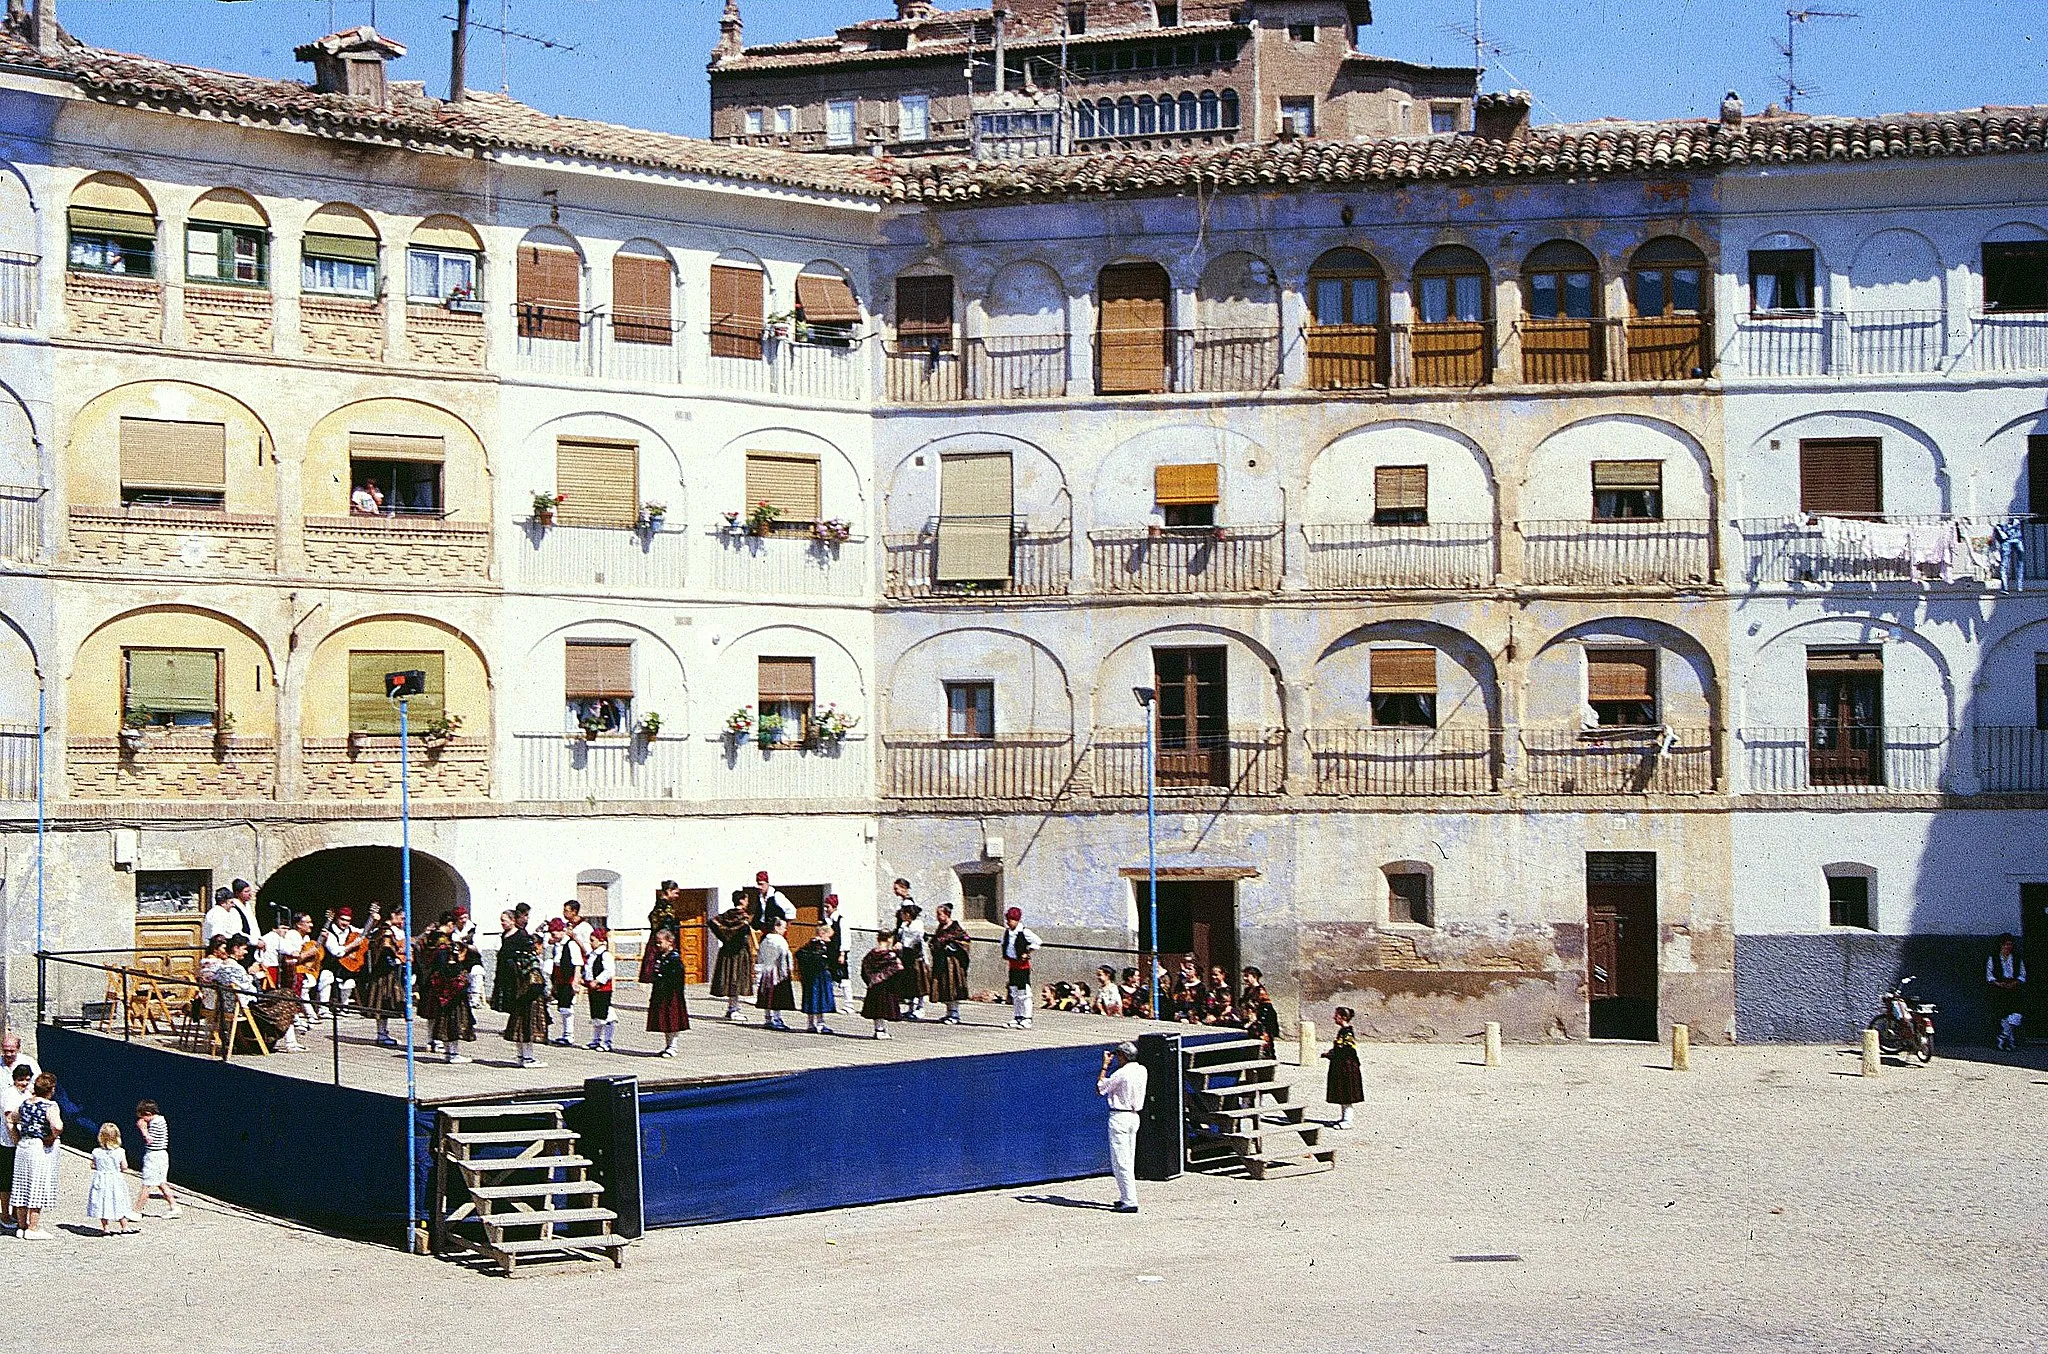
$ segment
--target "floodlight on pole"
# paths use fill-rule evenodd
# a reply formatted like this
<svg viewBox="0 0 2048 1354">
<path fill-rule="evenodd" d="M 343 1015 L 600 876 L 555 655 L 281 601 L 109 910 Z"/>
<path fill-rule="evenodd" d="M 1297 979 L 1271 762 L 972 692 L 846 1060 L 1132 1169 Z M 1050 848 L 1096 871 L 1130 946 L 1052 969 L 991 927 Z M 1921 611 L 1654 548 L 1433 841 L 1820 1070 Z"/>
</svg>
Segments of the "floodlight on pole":
<svg viewBox="0 0 2048 1354">
<path fill-rule="evenodd" d="M 1145 713 L 1146 816 L 1148 860 L 1148 915 L 1151 950 L 1148 956 L 1152 1019 L 1161 1019 L 1158 951 L 1160 947 L 1157 856 L 1156 851 L 1156 783 L 1155 718 L 1156 688 L 1148 686 L 1133 687 L 1133 695 Z"/>
</svg>

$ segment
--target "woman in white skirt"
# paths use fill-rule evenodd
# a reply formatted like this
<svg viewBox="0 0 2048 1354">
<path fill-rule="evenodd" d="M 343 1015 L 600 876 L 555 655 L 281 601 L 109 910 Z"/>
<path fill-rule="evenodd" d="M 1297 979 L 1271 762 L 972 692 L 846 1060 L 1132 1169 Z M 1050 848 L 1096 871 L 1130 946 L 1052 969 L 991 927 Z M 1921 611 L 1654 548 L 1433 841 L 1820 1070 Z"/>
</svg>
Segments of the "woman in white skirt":
<svg viewBox="0 0 2048 1354">
<path fill-rule="evenodd" d="M 129 1221 L 132 1210 L 125 1179 L 126 1158 L 119 1126 L 109 1120 L 101 1124 L 93 1157 L 93 1171 L 89 1181 L 86 1203 L 87 1217 L 100 1223 L 101 1236 L 135 1232 Z"/>
<path fill-rule="evenodd" d="M 182 1213 L 168 1181 L 170 1160 L 168 1122 L 154 1100 L 143 1100 L 138 1105 L 136 1126 L 145 1146 L 140 1174 L 141 1188 L 135 1204 L 136 1215 L 141 1216 L 152 1193 L 160 1195 L 168 1207 L 164 1217 L 177 1219 Z"/>
<path fill-rule="evenodd" d="M 11 1197 L 19 1226 L 18 1236 L 24 1240 L 50 1240 L 54 1236 L 40 1227 L 42 1213 L 56 1202 L 59 1146 L 64 1121 L 54 1098 L 56 1084 L 54 1075 L 45 1071 L 35 1079 L 30 1095 L 14 1113 L 13 1127 L 18 1142 Z"/>
</svg>

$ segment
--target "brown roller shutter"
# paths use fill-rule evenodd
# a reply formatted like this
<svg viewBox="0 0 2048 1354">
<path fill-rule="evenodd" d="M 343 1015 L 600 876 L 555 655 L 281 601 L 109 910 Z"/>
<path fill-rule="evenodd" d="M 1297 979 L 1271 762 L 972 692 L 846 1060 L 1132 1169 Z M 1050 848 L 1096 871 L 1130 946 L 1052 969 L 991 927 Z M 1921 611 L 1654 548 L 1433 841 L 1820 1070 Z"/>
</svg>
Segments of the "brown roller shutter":
<svg viewBox="0 0 2048 1354">
<path fill-rule="evenodd" d="M 631 648 L 630 643 L 571 641 L 565 645 L 565 697 L 571 700 L 606 698 L 630 699 L 633 694 Z"/>
<path fill-rule="evenodd" d="M 758 696 L 760 704 L 766 705 L 778 702 L 812 702 L 815 698 L 814 660 L 810 658 L 762 657 L 758 659 Z"/>
<path fill-rule="evenodd" d="M 168 490 L 194 490 L 221 494 L 225 485 L 225 425 L 123 417 L 120 422 L 121 481 L 124 486 Z"/>
<path fill-rule="evenodd" d="M 1167 320 L 1169 304 L 1169 281 L 1164 270 L 1154 264 L 1115 265 L 1102 271 L 1099 281 L 1100 309 L 1098 335 L 1101 392 L 1109 394 L 1162 392 L 1167 388 Z"/>
<path fill-rule="evenodd" d="M 1856 672 L 1881 673 L 1883 669 L 1880 651 L 1872 649 L 1840 650 L 1808 649 L 1808 672 Z"/>
<path fill-rule="evenodd" d="M 1877 516 L 1883 512 L 1881 485 L 1881 443 L 1874 439 L 1813 439 L 1800 441 L 1800 509 L 1805 514 L 1850 517 Z"/>
<path fill-rule="evenodd" d="M 1220 502 L 1220 465 L 1216 463 L 1165 465 L 1155 467 L 1155 502 L 1160 506 L 1214 505 Z"/>
<path fill-rule="evenodd" d="M 860 319 L 859 307 L 851 289 L 843 279 L 830 275 L 800 274 L 796 281 L 797 304 L 806 323 L 841 326 L 858 324 Z"/>
<path fill-rule="evenodd" d="M 714 265 L 711 270 L 710 302 L 711 318 L 711 356 L 758 360 L 763 356 L 762 334 L 765 323 L 765 281 L 760 270 L 726 265 Z"/>
<path fill-rule="evenodd" d="M 1646 649 L 1587 650 L 1588 696 L 1589 701 L 1628 701 L 1651 702 L 1655 701 L 1655 675 L 1658 651 Z"/>
<path fill-rule="evenodd" d="M 526 244 L 518 247 L 516 296 L 519 337 L 574 341 L 581 336 L 581 259 L 571 250 L 553 246 Z"/>
<path fill-rule="evenodd" d="M 812 458 L 749 453 L 746 459 L 746 503 L 749 511 L 764 501 L 780 509 L 780 520 L 786 522 L 816 522 L 821 518 L 820 463 Z"/>
<path fill-rule="evenodd" d="M 673 342 L 671 302 L 672 292 L 672 270 L 666 258 L 621 254 L 613 260 L 613 332 L 619 342 L 668 346 Z"/>
<path fill-rule="evenodd" d="M 1371 650 L 1371 694 L 1433 694 L 1437 691 L 1436 670 L 1437 651 L 1429 648 L 1391 648 Z"/>
<path fill-rule="evenodd" d="M 1596 491 L 1611 490 L 1661 490 L 1661 461 L 1597 461 L 1592 464 L 1593 487 Z"/>
<path fill-rule="evenodd" d="M 437 436 L 351 432 L 349 450 L 352 459 L 442 463 L 445 459 L 445 439 Z"/>
<path fill-rule="evenodd" d="M 1012 462 L 1007 452 L 942 456 L 935 579 L 940 582 L 971 582 L 1007 580 L 1011 575 L 1013 493 Z"/>
<path fill-rule="evenodd" d="M 1426 466 L 1383 466 L 1375 469 L 1375 510 L 1381 512 L 1426 510 L 1428 505 L 1428 470 Z"/>
<path fill-rule="evenodd" d="M 558 439 L 556 489 L 565 498 L 557 510 L 557 520 L 567 526 L 633 527 L 637 522 L 639 503 L 637 478 L 638 448 L 636 443 L 591 439 Z"/>
<path fill-rule="evenodd" d="M 951 276 L 901 276 L 896 283 L 897 336 L 904 343 L 938 340 L 949 346 L 954 332 L 954 282 Z"/>
</svg>

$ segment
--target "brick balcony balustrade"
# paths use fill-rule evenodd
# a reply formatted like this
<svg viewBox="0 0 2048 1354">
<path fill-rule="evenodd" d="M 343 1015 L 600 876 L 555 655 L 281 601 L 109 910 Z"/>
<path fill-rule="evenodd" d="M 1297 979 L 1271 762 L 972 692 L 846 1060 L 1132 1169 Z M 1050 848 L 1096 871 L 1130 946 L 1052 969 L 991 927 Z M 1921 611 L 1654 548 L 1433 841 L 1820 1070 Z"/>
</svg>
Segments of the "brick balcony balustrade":
<svg viewBox="0 0 2048 1354">
<path fill-rule="evenodd" d="M 1067 595 L 1071 584 L 1071 532 L 1066 526 L 1033 532 L 1018 518 L 1011 533 L 1009 578 L 942 582 L 937 580 L 938 526 L 936 519 L 918 533 L 897 533 L 886 536 L 886 596 L 902 600 L 1052 597 Z"/>
<path fill-rule="evenodd" d="M 156 344 L 163 340 L 163 288 L 154 280 L 93 273 L 67 272 L 65 276 L 65 307 L 69 333 L 77 337 L 106 341 Z"/>
<path fill-rule="evenodd" d="M 1748 727 L 1738 733 L 1744 752 L 1748 790 L 1755 793 L 1820 792 L 1827 793 L 1940 792 L 1953 742 L 1951 730 L 1943 727 L 1911 726 L 1830 726 Z"/>
<path fill-rule="evenodd" d="M 914 802 L 1050 803 L 1073 793 L 1076 767 L 1073 739 L 1065 734 L 1017 734 L 988 739 L 893 736 L 883 739 L 882 796 L 892 800 Z"/>
<path fill-rule="evenodd" d="M 1710 794 L 1717 786 L 1712 730 L 1647 727 L 1612 727 L 1596 729 L 1524 729 L 1521 734 L 1524 786 L 1530 793 L 1573 795 Z"/>
<path fill-rule="evenodd" d="M 485 323 L 482 315 L 456 312 L 438 306 L 410 304 L 406 308 L 405 329 L 408 361 L 425 366 L 480 369 L 486 365 L 487 345 Z"/>
<path fill-rule="evenodd" d="M 306 797 L 316 801 L 398 802 L 400 798 L 400 740 L 395 736 L 358 736 L 353 738 L 305 740 L 302 761 Z M 458 738 L 438 748 L 415 736 L 407 763 L 410 794 L 416 800 L 488 799 L 491 789 L 490 747 L 486 739 Z"/>
<path fill-rule="evenodd" d="M 210 730 L 149 730 L 137 747 L 126 746 L 120 737 L 74 738 L 67 741 L 66 764 L 69 797 L 73 799 L 143 801 L 269 800 L 276 796 L 276 745 L 272 739 L 233 737 L 219 743 Z"/>
<path fill-rule="evenodd" d="M 303 295 L 300 302 L 303 347 L 307 356 L 325 360 L 372 363 L 383 362 L 385 355 L 384 309 L 382 302 L 334 296 Z"/>
<path fill-rule="evenodd" d="M 224 513 L 205 509 L 135 506 L 106 508 L 72 507 L 69 514 L 68 553 L 75 563 L 127 571 L 163 569 L 221 573 L 274 572 L 276 565 L 276 524 L 268 518 Z"/>
<path fill-rule="evenodd" d="M 807 525 L 790 524 L 761 535 L 746 535 L 712 527 L 710 586 L 714 591 L 765 596 L 860 597 L 865 595 L 870 568 L 865 536 L 855 535 L 840 543 L 811 538 Z"/>
<path fill-rule="evenodd" d="M 1491 523 L 1431 523 L 1419 525 L 1355 524 L 1305 524 L 1307 586 L 1319 590 L 1361 590 L 1398 588 L 1465 589 L 1490 586 L 1495 576 L 1495 539 Z"/>
<path fill-rule="evenodd" d="M 1275 591 L 1281 583 L 1282 556 L 1281 525 L 1250 525 L 1225 527 L 1167 528 L 1154 535 L 1147 527 L 1090 531 L 1094 588 L 1102 593 L 1183 594 L 1249 594 Z"/>
<path fill-rule="evenodd" d="M 573 588 L 602 588 L 637 591 L 676 591 L 683 586 L 686 574 L 687 532 L 681 528 L 641 531 L 623 527 L 574 526 L 562 524 L 541 525 L 529 519 L 520 522 L 522 542 L 514 543 L 514 571 L 519 583 L 535 586 Z"/>
<path fill-rule="evenodd" d="M 304 526 L 304 548 L 310 573 L 421 581 L 446 580 L 483 580 L 489 577 L 490 531 L 484 526 L 454 526 L 446 518 L 398 516 L 309 517 Z"/>
<path fill-rule="evenodd" d="M 1274 796 L 1285 792 L 1285 730 L 1234 728 L 1223 734 L 1201 737 L 1193 747 L 1169 743 L 1154 747 L 1154 789 L 1161 795 Z M 1146 740 L 1144 730 L 1097 729 L 1092 737 L 1092 791 L 1098 797 L 1143 797 L 1146 792 Z"/>
<path fill-rule="evenodd" d="M 184 313 L 189 346 L 197 349 L 240 353 L 267 353 L 272 351 L 274 336 L 274 300 L 268 289 L 206 286 L 187 283 L 184 292 Z"/>
<path fill-rule="evenodd" d="M 1579 587 L 1648 586 L 1699 587 L 1711 582 L 1713 522 L 1705 519 L 1628 519 L 1620 520 L 1531 520 L 1516 523 L 1524 541 L 1523 581 L 1533 585 Z"/>
<path fill-rule="evenodd" d="M 1305 733 L 1314 772 L 1313 792 L 1322 795 L 1372 796 L 1488 794 L 1498 789 L 1502 732 L 1498 729 L 1373 727 L 1346 729 L 1309 729 Z"/>
</svg>

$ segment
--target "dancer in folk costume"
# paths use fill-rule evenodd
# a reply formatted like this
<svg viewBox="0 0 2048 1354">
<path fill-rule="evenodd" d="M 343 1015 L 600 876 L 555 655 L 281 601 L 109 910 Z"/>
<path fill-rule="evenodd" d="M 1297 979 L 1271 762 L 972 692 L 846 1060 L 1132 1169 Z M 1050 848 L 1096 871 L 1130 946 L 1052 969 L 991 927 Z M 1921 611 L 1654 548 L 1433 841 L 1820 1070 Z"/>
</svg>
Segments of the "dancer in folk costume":
<svg viewBox="0 0 2048 1354">
<path fill-rule="evenodd" d="M 430 950 L 426 969 L 421 978 L 423 989 L 422 1006 L 431 1009 L 431 1037 L 443 1047 L 446 1063 L 453 1064 L 469 1061 L 460 1051 L 461 1044 L 475 1041 L 476 1035 L 474 1012 L 469 1001 L 469 973 L 481 961 L 474 948 L 437 929 L 438 938 Z"/>
<path fill-rule="evenodd" d="M 493 993 L 493 1003 L 509 1017 L 503 1037 L 516 1046 L 519 1064 L 523 1069 L 544 1066 L 534 1053 L 534 1045 L 545 1041 L 549 1030 L 549 991 L 538 941 L 526 928 L 530 907 L 523 903 L 516 908 L 513 928 L 503 939 L 499 962 L 501 991 Z"/>
<path fill-rule="evenodd" d="M 402 917 L 384 918 L 378 904 L 372 904 L 369 950 L 357 994 L 360 1009 L 377 1020 L 376 1042 L 381 1046 L 397 1047 L 389 1028 L 391 1019 L 402 1016 L 405 1008 L 404 939 Z"/>
<path fill-rule="evenodd" d="M 928 993 L 933 1001 L 943 1003 L 947 1011 L 941 1023 L 959 1025 L 961 1004 L 968 996 L 968 976 L 971 936 L 955 918 L 952 903 L 940 903 L 935 912 L 936 926 L 929 940 L 931 978 Z"/>
<path fill-rule="evenodd" d="M 1352 1107 L 1363 1099 L 1362 1074 L 1353 1025 L 1354 1015 L 1352 1008 L 1340 1006 L 1332 1012 L 1336 1028 L 1331 1048 L 1321 1055 L 1329 1062 L 1326 1079 L 1326 1100 L 1340 1109 L 1339 1119 L 1330 1126 L 1340 1130 L 1352 1129 Z"/>
<path fill-rule="evenodd" d="M 1005 914 L 1006 927 L 1001 939 L 1002 953 L 1008 969 L 1007 985 L 1013 1008 L 1013 1028 L 1030 1029 L 1032 1020 L 1032 955 L 1041 945 L 1039 937 L 1023 925 L 1023 913 L 1020 908 L 1010 907 Z"/>
<path fill-rule="evenodd" d="M 787 1030 L 782 1011 L 795 1009 L 791 980 L 794 969 L 793 956 L 786 939 L 787 923 L 779 914 L 768 917 L 766 929 L 761 933 L 754 978 L 757 1008 L 764 1012 L 764 1025 L 772 1029 Z"/>
<path fill-rule="evenodd" d="M 886 1023 L 903 1019 L 899 981 L 904 970 L 892 933 L 877 934 L 875 945 L 861 961 L 860 970 L 866 989 L 861 1010 L 862 1016 L 873 1022 L 873 1037 L 878 1040 L 891 1039 Z"/>
<path fill-rule="evenodd" d="M 583 987 L 588 997 L 593 1036 L 588 1047 L 593 1050 L 611 1051 L 616 1021 L 610 1014 L 615 980 L 615 963 L 609 947 L 608 929 L 597 925 L 591 932 L 591 943 L 582 974 Z"/>
<path fill-rule="evenodd" d="M 710 988 L 713 997 L 724 997 L 727 1003 L 726 1016 L 728 1020 L 738 1020 L 741 1001 L 753 993 L 753 953 L 754 933 L 750 924 L 747 893 L 743 890 L 733 890 L 731 907 L 709 920 L 707 924 L 719 947 L 713 970 Z"/>
<path fill-rule="evenodd" d="M 824 1017 L 837 1012 L 836 988 L 837 984 L 834 968 L 833 933 L 828 925 L 822 924 L 795 954 L 801 1009 L 807 1014 L 807 1032 L 827 1034 L 832 1033 Z"/>
<path fill-rule="evenodd" d="M 931 974 L 925 927 L 920 906 L 905 899 L 895 912 L 897 948 L 905 973 L 902 983 L 906 1019 L 922 1020 L 922 1008 L 930 984 Z"/>
<path fill-rule="evenodd" d="M 844 916 L 840 910 L 840 899 L 836 893 L 828 893 L 823 900 L 820 933 L 827 933 L 827 949 L 834 987 L 834 1004 L 850 1003 L 849 978 Z"/>
<path fill-rule="evenodd" d="M 1243 1028 L 1262 1045 L 1261 1058 L 1272 1060 L 1279 1031 L 1277 1012 L 1265 988 L 1262 971 L 1254 966 L 1246 966 L 1242 971 L 1244 984 L 1237 1003 L 1236 1015 Z"/>
<path fill-rule="evenodd" d="M 666 1036 L 660 1056 L 673 1059 L 680 1033 L 690 1028 L 685 992 L 687 974 L 673 931 L 662 929 L 653 933 L 649 970 L 650 992 L 648 1012 L 648 1030 Z"/>
</svg>

